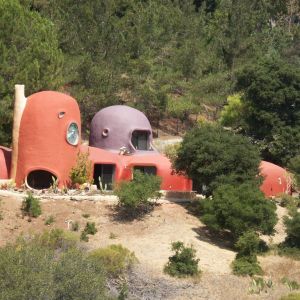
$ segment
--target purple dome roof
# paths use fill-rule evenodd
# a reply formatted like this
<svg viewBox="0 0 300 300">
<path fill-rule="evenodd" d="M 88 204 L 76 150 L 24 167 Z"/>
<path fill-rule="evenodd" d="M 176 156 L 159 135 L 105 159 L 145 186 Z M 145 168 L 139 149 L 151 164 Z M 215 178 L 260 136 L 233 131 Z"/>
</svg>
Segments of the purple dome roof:
<svg viewBox="0 0 300 300">
<path fill-rule="evenodd" d="M 110 150 L 115 150 L 119 151 L 121 147 L 126 147 L 126 149 L 132 153 L 138 151 L 134 146 L 132 140 L 132 136 L 133 132 L 142 132 L 147 135 L 149 150 L 153 150 L 152 143 L 152 131 L 150 123 L 146 116 L 138 110 L 128 106 L 122 105 L 114 105 L 101 110 L 93 117 L 91 124 L 89 144 L 94 147 Z"/>
</svg>

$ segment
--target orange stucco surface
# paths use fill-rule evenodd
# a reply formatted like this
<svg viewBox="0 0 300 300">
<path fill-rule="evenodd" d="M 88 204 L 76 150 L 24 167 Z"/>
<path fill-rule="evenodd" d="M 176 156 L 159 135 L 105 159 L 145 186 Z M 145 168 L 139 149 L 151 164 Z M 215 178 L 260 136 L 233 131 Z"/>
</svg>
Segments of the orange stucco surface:
<svg viewBox="0 0 300 300">
<path fill-rule="evenodd" d="M 80 111 L 77 102 L 71 96 L 57 92 L 46 91 L 34 94 L 28 97 L 27 103 L 20 124 L 16 181 L 17 186 L 21 186 L 30 172 L 36 170 L 42 170 L 49 171 L 58 178 L 59 186 L 67 185 L 70 183 L 69 176 L 71 168 L 75 165 L 78 152 L 89 152 L 89 156 L 93 166 L 96 164 L 108 164 L 115 165 L 114 182 L 119 182 L 123 180 L 131 180 L 134 166 L 152 166 L 156 167 L 157 173 L 162 179 L 161 189 L 169 191 L 192 191 L 192 181 L 186 177 L 173 174 L 171 164 L 168 158 L 161 154 L 155 151 L 143 151 L 129 155 L 120 155 L 117 151 L 113 151 L 89 146 L 81 145 L 80 139 L 77 146 L 70 145 L 66 139 L 67 129 L 71 122 L 76 122 L 80 133 L 81 129 Z M 260 173 L 265 178 L 260 188 L 268 198 L 283 193 L 291 193 L 291 186 L 289 176 L 285 169 L 268 162 L 262 161 L 260 167 Z M 11 150 L 4 147 L 0 147 L 0 179 L 9 179 Z M 58 117 L 61 112 L 65 113 L 62 117 Z"/>
<path fill-rule="evenodd" d="M 266 196 L 270 197 L 278 195 L 285 193 L 291 194 L 291 182 L 290 177 L 286 170 L 272 163 L 264 161 L 262 161 L 260 165 L 260 168 L 261 174 L 264 178 L 264 180 L 261 186 L 261 189 Z"/>
<path fill-rule="evenodd" d="M 0 146 L 0 179 L 8 179 L 10 178 L 10 174 L 11 156 L 11 149 L 9 149 L 5 147 Z"/>
<path fill-rule="evenodd" d="M 21 185 L 28 173 L 34 170 L 45 170 L 50 172 L 58 178 L 60 186 L 68 184 L 69 178 L 70 168 L 75 164 L 76 156 L 80 146 L 73 146 L 67 143 L 66 138 L 67 127 L 70 123 L 75 121 L 78 125 L 80 130 L 81 123 L 80 118 L 80 113 L 78 105 L 75 99 L 65 94 L 49 91 L 35 93 L 29 97 L 21 120 L 19 138 L 19 146 L 18 163 L 16 181 L 16 185 Z M 66 112 L 62 118 L 57 117 L 60 112 Z"/>
</svg>

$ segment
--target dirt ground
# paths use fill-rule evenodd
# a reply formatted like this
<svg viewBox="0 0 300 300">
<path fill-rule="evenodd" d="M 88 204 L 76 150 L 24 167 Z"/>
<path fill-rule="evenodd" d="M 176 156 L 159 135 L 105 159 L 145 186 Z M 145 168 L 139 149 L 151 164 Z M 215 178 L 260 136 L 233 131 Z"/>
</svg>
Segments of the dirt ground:
<svg viewBox="0 0 300 300">
<path fill-rule="evenodd" d="M 132 299 L 278 299 L 282 296 L 289 293 L 288 287 L 280 283 L 281 278 L 285 277 L 300 282 L 300 262 L 293 261 L 287 258 L 270 255 L 259 259 L 265 274 L 265 278 L 273 281 L 274 287 L 258 295 L 250 295 L 248 291 L 251 279 L 238 277 L 231 274 L 230 264 L 236 255 L 222 237 L 211 237 L 205 226 L 200 222 L 198 218 L 190 214 L 185 205 L 170 202 L 161 204 L 148 216 L 143 219 L 129 222 L 120 221 L 115 211 L 115 203 L 103 201 L 42 200 L 42 208 L 43 214 L 39 217 L 28 222 L 28 218 L 23 218 L 20 210 L 22 197 L 0 197 L 3 220 L 0 223 L 0 246 L 13 241 L 18 235 L 42 231 L 48 228 L 57 228 L 68 229 L 68 220 L 78 221 L 82 230 L 87 221 L 95 222 L 98 230 L 97 234 L 91 237 L 87 245 L 90 250 L 112 244 L 121 244 L 135 252 L 139 262 L 128 278 L 129 288 L 129 294 Z M 202 272 L 201 278 L 197 280 L 187 279 L 175 279 L 163 274 L 163 267 L 171 253 L 170 243 L 179 240 L 194 246 L 200 259 L 199 265 Z M 278 208 L 278 213 L 280 220 L 276 227 L 277 233 L 272 239 L 276 243 L 284 240 L 284 231 L 281 219 L 286 212 L 283 208 Z M 52 215 L 56 221 L 49 226 L 44 224 L 46 218 Z M 82 214 L 88 214 L 89 218 L 84 218 Z"/>
</svg>

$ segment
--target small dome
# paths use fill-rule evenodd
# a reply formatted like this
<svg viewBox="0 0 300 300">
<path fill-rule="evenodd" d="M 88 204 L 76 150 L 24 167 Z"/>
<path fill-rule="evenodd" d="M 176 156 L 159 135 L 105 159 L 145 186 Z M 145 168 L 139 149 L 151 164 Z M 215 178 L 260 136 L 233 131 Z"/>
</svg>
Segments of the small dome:
<svg viewBox="0 0 300 300">
<path fill-rule="evenodd" d="M 152 131 L 150 123 L 146 116 L 140 111 L 131 107 L 123 105 L 114 105 L 100 110 L 94 117 L 91 123 L 91 127 L 89 143 L 92 146 L 105 149 L 118 151 L 122 148 L 127 150 L 132 153 L 141 150 L 152 150 Z"/>
</svg>

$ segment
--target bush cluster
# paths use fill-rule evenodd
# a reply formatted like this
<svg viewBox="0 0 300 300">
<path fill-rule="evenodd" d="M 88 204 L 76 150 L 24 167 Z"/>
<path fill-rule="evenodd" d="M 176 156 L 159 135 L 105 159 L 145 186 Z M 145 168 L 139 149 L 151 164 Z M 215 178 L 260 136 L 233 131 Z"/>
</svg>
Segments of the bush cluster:
<svg viewBox="0 0 300 300">
<path fill-rule="evenodd" d="M 198 266 L 199 259 L 195 258 L 196 250 L 192 247 L 186 247 L 182 242 L 179 241 L 172 243 L 172 251 L 176 251 L 174 255 L 170 257 L 168 262 L 164 268 L 164 272 L 172 276 L 183 277 L 199 275 L 200 273 Z"/>
<path fill-rule="evenodd" d="M 144 174 L 139 171 L 134 171 L 133 179 L 130 181 L 124 181 L 120 183 L 115 192 L 119 199 L 119 203 L 120 207 L 124 209 L 128 212 L 132 214 L 137 214 L 138 212 L 147 211 L 153 206 L 154 202 L 152 201 L 153 199 L 157 200 L 161 196 L 160 189 L 161 182 L 161 178 L 153 175 Z"/>
<path fill-rule="evenodd" d="M 21 208 L 23 212 L 23 214 L 30 216 L 28 217 L 33 217 L 35 218 L 42 214 L 42 212 L 39 199 L 35 197 L 34 197 L 32 193 L 28 193 L 28 194 L 25 198 L 22 203 L 22 207 Z"/>
<path fill-rule="evenodd" d="M 273 233 L 275 225 L 277 221 L 276 210 L 276 206 L 273 202 L 266 200 L 263 194 L 253 182 L 248 182 L 236 186 L 228 185 L 222 185 L 214 191 L 212 199 L 206 199 L 201 202 L 202 221 L 210 228 L 217 231 L 224 230 L 229 230 L 236 239 L 245 232 L 251 230 L 251 229 L 265 234 L 269 234 Z"/>
<path fill-rule="evenodd" d="M 90 183 L 92 179 L 92 164 L 90 160 L 89 159 L 89 153 L 82 153 L 78 152 L 77 157 L 76 165 L 72 167 L 71 171 L 70 172 L 70 177 L 72 185 L 80 184 L 79 185 L 86 183 Z"/>
<path fill-rule="evenodd" d="M 111 245 L 105 248 L 102 248 L 92 251 L 89 256 L 90 259 L 95 266 L 100 269 L 104 268 L 107 274 L 112 277 L 117 277 L 124 274 L 124 272 L 131 268 L 137 261 L 137 259 L 134 253 L 130 251 L 126 248 L 119 244 L 117 245 Z"/>
<path fill-rule="evenodd" d="M 88 242 L 89 240 L 88 235 L 95 235 L 97 233 L 97 229 L 94 222 L 87 222 L 85 227 L 81 234 L 80 240 L 81 239 L 83 241 Z"/>
<path fill-rule="evenodd" d="M 235 246 L 238 251 L 235 259 L 232 263 L 232 267 L 234 275 L 243 275 L 241 276 L 250 275 L 250 276 L 257 275 L 262 275 L 262 270 L 257 260 L 257 254 L 259 250 L 260 244 L 260 240 L 257 234 L 253 231 L 249 231 L 241 235 L 237 242 L 236 241 Z"/>
<path fill-rule="evenodd" d="M 16 299 L 20 300 L 39 299 L 55 300 L 64 299 L 91 299 L 100 300 L 109 299 L 105 282 L 104 269 L 100 269 L 99 265 L 96 267 L 90 259 L 88 254 L 77 246 L 77 241 L 68 232 L 67 236 L 62 230 L 54 230 L 33 237 L 21 238 L 13 245 L 9 245 L 0 249 L 0 299 L 12 300 Z"/>
</svg>

